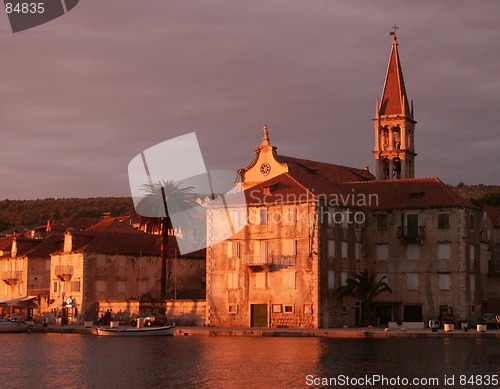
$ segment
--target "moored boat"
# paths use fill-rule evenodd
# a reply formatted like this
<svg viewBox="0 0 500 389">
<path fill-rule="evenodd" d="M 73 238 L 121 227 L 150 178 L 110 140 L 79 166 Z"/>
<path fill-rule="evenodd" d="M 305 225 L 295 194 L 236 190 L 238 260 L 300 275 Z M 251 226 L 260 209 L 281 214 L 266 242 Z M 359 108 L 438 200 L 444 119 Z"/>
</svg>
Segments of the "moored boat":
<svg viewBox="0 0 500 389">
<path fill-rule="evenodd" d="M 123 337 L 128 336 L 128 337 L 149 336 L 173 336 L 175 329 L 175 324 L 171 325 L 159 327 L 135 328 L 122 328 L 118 327 L 114 328 L 110 327 L 96 327 L 96 335 L 101 336 L 119 336 Z"/>
</svg>

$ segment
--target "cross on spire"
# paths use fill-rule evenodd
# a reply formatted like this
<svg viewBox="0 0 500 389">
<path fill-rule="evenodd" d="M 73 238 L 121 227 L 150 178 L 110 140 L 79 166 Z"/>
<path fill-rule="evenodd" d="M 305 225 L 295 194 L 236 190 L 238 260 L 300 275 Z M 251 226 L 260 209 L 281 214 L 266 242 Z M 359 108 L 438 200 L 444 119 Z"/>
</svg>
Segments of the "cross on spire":
<svg viewBox="0 0 500 389">
<path fill-rule="evenodd" d="M 396 39 L 396 33 L 398 28 L 399 30 L 399 28 L 396 24 L 395 22 L 394 25 L 392 27 L 393 31 L 391 32 L 390 33 L 391 36 L 394 36 L 394 39 Z"/>
</svg>

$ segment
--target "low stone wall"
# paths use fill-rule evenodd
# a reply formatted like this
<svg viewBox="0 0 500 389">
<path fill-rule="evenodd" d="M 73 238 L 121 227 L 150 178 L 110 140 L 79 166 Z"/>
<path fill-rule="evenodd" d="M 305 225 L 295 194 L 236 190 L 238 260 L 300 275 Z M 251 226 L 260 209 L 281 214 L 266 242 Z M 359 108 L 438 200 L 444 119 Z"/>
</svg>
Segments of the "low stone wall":
<svg viewBox="0 0 500 389">
<path fill-rule="evenodd" d="M 98 317 L 106 313 L 108 309 L 110 310 L 113 318 L 113 320 L 125 323 L 129 322 L 132 316 L 139 314 L 140 303 L 136 300 L 132 300 L 128 301 L 120 300 L 115 301 L 113 300 L 107 300 L 103 301 L 99 301 L 99 310 Z"/>
<path fill-rule="evenodd" d="M 389 322 L 388 327 L 390 329 L 398 329 L 402 328 L 409 329 L 424 329 L 424 322 L 404 322 L 400 325 L 397 324 L 397 322 Z"/>
<path fill-rule="evenodd" d="M 188 326 L 202 326 L 205 324 L 206 314 L 206 300 L 174 300 L 172 301 L 167 301 L 166 306 L 166 314 L 169 322 L 174 322 L 179 325 Z"/>
<path fill-rule="evenodd" d="M 174 322 L 179 325 L 190 326 L 202 326 L 205 324 L 206 312 L 206 300 L 171 300 L 166 302 L 166 315 L 169 323 Z M 132 316 L 142 313 L 153 312 L 161 312 L 162 305 L 159 301 L 153 304 L 146 302 L 140 302 L 136 300 L 125 301 L 121 300 L 115 301 L 109 299 L 104 301 L 99 301 L 99 312 L 98 317 L 110 310 L 112 314 L 113 320 L 123 323 L 129 323 Z"/>
</svg>

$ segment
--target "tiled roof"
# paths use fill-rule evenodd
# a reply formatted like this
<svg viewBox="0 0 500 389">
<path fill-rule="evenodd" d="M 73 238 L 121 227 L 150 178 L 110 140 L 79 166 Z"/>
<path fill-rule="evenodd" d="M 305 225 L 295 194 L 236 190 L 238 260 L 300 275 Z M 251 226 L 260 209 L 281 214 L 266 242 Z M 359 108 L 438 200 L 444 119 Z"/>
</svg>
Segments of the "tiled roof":
<svg viewBox="0 0 500 389">
<path fill-rule="evenodd" d="M 39 240 L 41 242 L 37 246 L 21 255 L 31 258 L 36 258 L 47 257 L 51 254 L 61 249 L 63 245 L 64 239 L 61 235 L 51 235 L 46 238 Z"/>
<path fill-rule="evenodd" d="M 88 253 L 114 254 L 129 255 L 145 255 L 160 256 L 160 237 L 155 235 L 151 235 L 141 232 L 136 233 L 108 232 L 92 232 L 88 231 L 87 235 L 89 239 L 84 240 L 81 245 L 73 250 L 74 254 L 83 252 Z"/>
<path fill-rule="evenodd" d="M 437 178 L 428 178 L 376 181 L 362 181 L 346 183 L 336 183 L 306 174 L 291 174 L 285 173 L 246 190 L 245 194 L 248 205 L 255 205 L 267 203 L 292 201 L 296 199 L 303 201 L 314 196 L 320 196 L 324 200 L 333 201 L 338 205 L 343 205 L 356 208 L 369 209 L 401 209 L 447 207 L 466 207 L 475 208 L 472 204 L 460 197 Z"/>
<path fill-rule="evenodd" d="M 376 178 L 369 171 L 345 166 L 327 163 L 308 160 L 285 156 L 278 155 L 277 160 L 288 165 L 290 174 L 310 175 L 314 177 L 320 177 L 323 179 L 333 182 L 343 182 L 362 181 L 373 180 Z"/>
<path fill-rule="evenodd" d="M 8 236 L 6 237 L 1 237 L 0 240 L 0 250 L 5 251 L 10 251 L 12 246 L 12 244 L 13 236 Z"/>
<path fill-rule="evenodd" d="M 129 217 L 114 217 L 112 218 L 107 218 L 102 220 L 88 229 L 89 231 L 100 232 L 129 233 L 127 234 L 134 233 L 142 233 L 134 228 L 129 224 L 122 221 L 125 219 L 129 220 Z"/>
<path fill-rule="evenodd" d="M 376 195 L 377 202 L 373 196 L 372 204 L 367 204 L 366 208 L 376 209 L 419 208 L 454 207 L 460 207 L 477 208 L 473 205 L 459 196 L 438 178 L 418 178 L 414 179 L 410 179 L 379 181 L 361 183 L 339 184 L 346 192 L 367 197 L 371 195 Z"/>
<path fill-rule="evenodd" d="M 280 175 L 245 190 L 245 197 L 247 205 L 270 204 L 279 202 L 282 203 L 287 202 L 287 198 L 291 202 L 295 202 L 298 199 L 305 201 L 310 197 L 312 200 L 313 194 L 306 187 L 302 185 L 288 173 L 284 173 Z"/>
</svg>

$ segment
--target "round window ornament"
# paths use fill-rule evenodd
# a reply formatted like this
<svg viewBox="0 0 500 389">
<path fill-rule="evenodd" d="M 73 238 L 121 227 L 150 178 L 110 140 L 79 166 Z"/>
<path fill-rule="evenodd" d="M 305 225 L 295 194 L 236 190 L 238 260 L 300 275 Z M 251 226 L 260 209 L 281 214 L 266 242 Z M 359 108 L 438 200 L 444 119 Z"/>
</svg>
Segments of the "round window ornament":
<svg viewBox="0 0 500 389">
<path fill-rule="evenodd" d="M 265 162 L 266 163 L 261 164 L 260 168 L 260 172 L 264 175 L 268 175 L 270 173 L 271 169 L 271 167 L 269 163 Z"/>
</svg>

